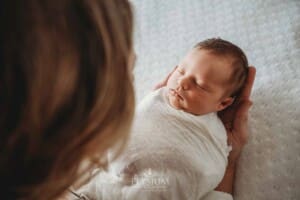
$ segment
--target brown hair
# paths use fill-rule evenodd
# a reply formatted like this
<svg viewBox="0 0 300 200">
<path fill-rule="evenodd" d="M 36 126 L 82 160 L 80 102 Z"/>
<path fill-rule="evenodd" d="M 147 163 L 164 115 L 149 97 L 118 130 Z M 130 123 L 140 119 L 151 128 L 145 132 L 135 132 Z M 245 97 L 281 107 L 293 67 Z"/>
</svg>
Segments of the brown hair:
<svg viewBox="0 0 300 200">
<path fill-rule="evenodd" d="M 248 74 L 248 61 L 246 56 L 244 52 L 237 46 L 228 41 L 218 38 L 212 38 L 200 42 L 195 45 L 195 48 L 200 49 L 207 50 L 216 55 L 221 56 L 225 56 L 225 57 L 230 59 L 232 69 L 231 75 L 229 79 L 227 84 L 229 85 L 228 90 L 224 93 L 227 93 L 224 95 L 234 97 L 239 96 L 245 84 L 246 78 Z"/>
<path fill-rule="evenodd" d="M 125 0 L 30 0 L 26 1 L 5 0 L 1 1 L 1 22 L 3 28 L 0 34 L 0 141 L 0 191 L 1 199 L 53 199 L 62 195 L 70 185 L 76 183 L 79 177 L 95 165 L 102 166 L 106 163 L 102 158 L 108 147 L 114 146 L 117 153 L 123 148 L 127 139 L 134 110 L 134 94 L 128 65 L 132 47 L 133 16 L 129 3 Z M 80 164 L 86 159 L 85 165 Z"/>
</svg>

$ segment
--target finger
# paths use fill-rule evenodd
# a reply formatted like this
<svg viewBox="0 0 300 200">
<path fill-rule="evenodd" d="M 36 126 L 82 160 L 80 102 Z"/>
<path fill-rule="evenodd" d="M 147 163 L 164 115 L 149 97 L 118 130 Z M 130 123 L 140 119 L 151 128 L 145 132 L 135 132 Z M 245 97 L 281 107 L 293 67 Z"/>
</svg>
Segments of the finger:
<svg viewBox="0 0 300 200">
<path fill-rule="evenodd" d="M 233 127 L 237 132 L 241 132 L 241 134 L 248 125 L 248 114 L 249 110 L 253 103 L 252 102 L 248 100 L 245 100 L 241 102 L 240 106 L 239 106 L 235 116 Z"/>
<path fill-rule="evenodd" d="M 249 99 L 249 98 L 251 94 L 252 88 L 254 83 L 256 72 L 256 71 L 255 67 L 251 66 L 250 65 L 247 78 L 245 86 L 241 94 L 241 98 L 239 99 Z"/>
<path fill-rule="evenodd" d="M 154 88 L 154 90 L 158 89 L 166 85 L 168 81 L 168 80 L 173 73 L 177 68 L 177 65 L 167 76 L 164 80 L 157 84 Z"/>
<path fill-rule="evenodd" d="M 236 118 L 239 117 L 239 118 L 243 118 L 247 117 L 250 107 L 253 105 L 252 101 L 248 100 L 243 100 L 237 110 L 236 114 Z"/>
</svg>

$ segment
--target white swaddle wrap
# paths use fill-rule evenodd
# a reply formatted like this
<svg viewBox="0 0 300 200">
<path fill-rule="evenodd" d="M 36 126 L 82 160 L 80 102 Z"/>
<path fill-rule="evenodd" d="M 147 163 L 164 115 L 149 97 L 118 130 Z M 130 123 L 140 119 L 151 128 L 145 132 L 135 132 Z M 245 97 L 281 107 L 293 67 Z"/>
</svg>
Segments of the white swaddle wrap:
<svg viewBox="0 0 300 200">
<path fill-rule="evenodd" d="M 162 88 L 147 95 L 138 106 L 129 143 L 127 147 L 120 157 L 111 163 L 108 172 L 102 172 L 89 184 L 80 191 L 91 199 L 103 199 L 107 200 L 118 199 L 142 200 L 159 199 L 165 199 L 192 200 L 207 199 L 205 195 L 212 196 L 208 199 L 213 199 L 217 197 L 209 193 L 216 187 L 223 177 L 227 163 L 227 157 L 230 149 L 227 145 L 227 136 L 223 125 L 215 113 L 197 116 L 172 108 L 168 103 L 165 94 L 166 89 Z M 224 199 L 231 199 L 231 195 L 225 195 Z"/>
</svg>

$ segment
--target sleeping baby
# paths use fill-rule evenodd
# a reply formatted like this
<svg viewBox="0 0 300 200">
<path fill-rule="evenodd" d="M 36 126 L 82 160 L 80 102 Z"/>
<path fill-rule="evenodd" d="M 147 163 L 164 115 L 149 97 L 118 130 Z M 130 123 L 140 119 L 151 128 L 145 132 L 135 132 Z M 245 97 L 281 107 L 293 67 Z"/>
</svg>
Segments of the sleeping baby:
<svg viewBox="0 0 300 200">
<path fill-rule="evenodd" d="M 233 199 L 229 194 L 213 191 L 222 179 L 227 165 L 227 157 L 230 151 L 227 141 L 226 130 L 216 113 L 231 105 L 239 94 L 246 80 L 248 69 L 248 64 L 246 56 L 240 48 L 229 42 L 221 39 L 208 39 L 197 44 L 179 63 L 169 77 L 165 86 L 150 93 L 138 105 L 129 142 L 127 146 L 120 156 L 109 164 L 108 170 L 99 172 L 93 180 L 78 192 L 87 199 L 116 200 L 126 199 L 131 200 L 156 200 L 163 199 L 182 200 Z"/>
</svg>

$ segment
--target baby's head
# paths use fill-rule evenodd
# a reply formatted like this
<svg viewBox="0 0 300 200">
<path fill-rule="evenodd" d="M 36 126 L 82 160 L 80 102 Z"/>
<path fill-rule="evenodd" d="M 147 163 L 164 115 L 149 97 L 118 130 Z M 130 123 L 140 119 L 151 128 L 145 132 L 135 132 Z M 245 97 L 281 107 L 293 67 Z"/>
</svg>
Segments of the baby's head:
<svg viewBox="0 0 300 200">
<path fill-rule="evenodd" d="M 197 44 L 180 62 L 177 66 L 175 71 L 171 75 L 167 83 L 168 93 L 167 95 L 170 105 L 175 108 L 197 115 L 201 115 L 213 112 L 221 111 L 232 104 L 241 91 L 245 83 L 248 72 L 248 61 L 243 51 L 235 45 L 227 41 L 217 38 L 205 40 Z"/>
</svg>

